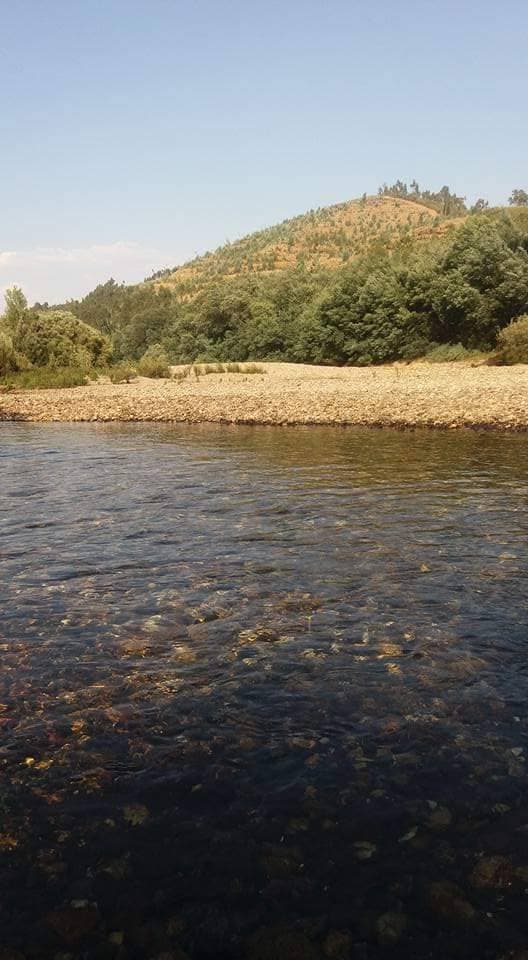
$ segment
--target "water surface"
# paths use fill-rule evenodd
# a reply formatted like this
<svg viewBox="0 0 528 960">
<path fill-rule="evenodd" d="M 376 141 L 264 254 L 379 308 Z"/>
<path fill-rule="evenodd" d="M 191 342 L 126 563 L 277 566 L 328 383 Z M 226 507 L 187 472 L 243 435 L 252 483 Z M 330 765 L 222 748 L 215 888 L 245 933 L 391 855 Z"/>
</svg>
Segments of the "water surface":
<svg viewBox="0 0 528 960">
<path fill-rule="evenodd" d="M 528 438 L 516 435 L 202 426 L 1 424 L 0 429 L 0 946 L 38 958 L 270 958 L 507 958 L 528 944 L 528 810 L 526 806 L 527 684 Z"/>
</svg>

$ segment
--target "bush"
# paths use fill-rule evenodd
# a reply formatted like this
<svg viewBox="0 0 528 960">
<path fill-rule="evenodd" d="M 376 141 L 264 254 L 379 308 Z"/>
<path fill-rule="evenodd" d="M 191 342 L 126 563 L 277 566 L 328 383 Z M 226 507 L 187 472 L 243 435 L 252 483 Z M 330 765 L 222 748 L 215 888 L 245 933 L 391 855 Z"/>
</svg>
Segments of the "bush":
<svg viewBox="0 0 528 960">
<path fill-rule="evenodd" d="M 254 374 L 265 374 L 266 370 L 261 366 L 253 363 L 250 363 L 243 366 L 240 371 L 241 373 L 253 375 Z"/>
<path fill-rule="evenodd" d="M 134 367 L 133 367 L 125 361 L 122 361 L 108 368 L 107 373 L 112 383 L 116 384 L 123 383 L 128 383 L 137 376 L 137 373 Z"/>
<path fill-rule="evenodd" d="M 55 389 L 73 387 L 85 385 L 87 377 L 85 370 L 78 368 L 66 368 L 40 367 L 29 370 L 11 374 L 2 378 L 0 382 L 10 390 L 25 389 Z"/>
<path fill-rule="evenodd" d="M 496 359 L 500 362 L 508 364 L 524 363 L 528 363 L 528 315 L 523 315 L 512 322 L 500 331 L 497 337 L 497 346 Z"/>
<path fill-rule="evenodd" d="M 140 360 L 137 365 L 137 372 L 142 376 L 150 378 L 170 378 L 171 374 L 168 358 L 163 348 L 159 345 L 155 344 L 148 348 L 148 349 Z"/>
<path fill-rule="evenodd" d="M 469 350 L 460 343 L 452 344 L 441 344 L 431 345 L 432 347 L 425 355 L 423 359 L 432 363 L 451 362 L 471 359 L 479 355 L 479 351 Z"/>
<path fill-rule="evenodd" d="M 19 323 L 14 342 L 15 349 L 23 353 L 34 366 L 60 368 L 85 368 L 106 365 L 111 353 L 110 342 L 103 334 L 79 320 L 69 311 L 54 310 L 45 312 L 35 313 L 28 312 Z"/>
<path fill-rule="evenodd" d="M 0 330 L 0 376 L 16 371 L 20 369 L 22 358 L 18 355 L 13 346 L 12 339 L 7 333 Z"/>
</svg>

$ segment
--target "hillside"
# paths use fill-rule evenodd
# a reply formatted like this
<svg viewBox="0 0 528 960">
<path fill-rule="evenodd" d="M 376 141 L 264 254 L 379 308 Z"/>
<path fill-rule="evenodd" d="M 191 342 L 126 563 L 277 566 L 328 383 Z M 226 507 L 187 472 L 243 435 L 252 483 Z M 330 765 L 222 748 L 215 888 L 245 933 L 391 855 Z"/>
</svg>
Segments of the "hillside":
<svg viewBox="0 0 528 960">
<path fill-rule="evenodd" d="M 62 307 L 110 338 L 115 359 L 140 360 L 147 350 L 162 351 L 172 363 L 263 360 L 364 365 L 425 356 L 440 350 L 440 357 L 460 356 L 461 351 L 494 350 L 503 327 L 528 313 L 528 205 L 489 209 L 483 200 L 468 212 L 463 200 L 444 187 L 436 193 L 421 193 L 415 183 L 412 196 L 393 195 L 409 188 L 399 182 L 378 194 L 310 212 L 248 236 L 173 270 L 160 272 L 143 283 L 127 287 L 109 279 L 80 301 L 72 301 Z"/>
<path fill-rule="evenodd" d="M 453 224 L 453 220 L 440 217 L 437 211 L 418 201 L 387 196 L 376 196 L 347 202 L 311 211 L 223 246 L 214 252 L 198 257 L 175 270 L 155 277 L 154 283 L 172 288 L 184 300 L 197 296 L 209 282 L 220 279 L 273 273 L 298 266 L 310 271 L 321 269 L 335 270 L 362 254 L 377 247 L 391 249 L 404 239 L 415 240 L 426 239 L 446 233 Z"/>
</svg>

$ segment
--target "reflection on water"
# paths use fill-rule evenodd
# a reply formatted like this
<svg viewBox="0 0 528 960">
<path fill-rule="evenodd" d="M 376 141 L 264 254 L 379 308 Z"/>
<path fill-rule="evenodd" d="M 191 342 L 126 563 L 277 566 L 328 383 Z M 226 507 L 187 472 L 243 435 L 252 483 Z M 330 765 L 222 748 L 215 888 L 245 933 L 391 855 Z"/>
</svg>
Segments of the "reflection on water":
<svg viewBox="0 0 528 960">
<path fill-rule="evenodd" d="M 410 958 L 520 958 L 528 943 L 528 810 L 526 806 L 527 684 L 528 439 L 518 436 L 325 429 L 3 424 L 0 430 L 0 772 L 0 957 L 11 958 L 240 958 L 263 960 Z"/>
</svg>

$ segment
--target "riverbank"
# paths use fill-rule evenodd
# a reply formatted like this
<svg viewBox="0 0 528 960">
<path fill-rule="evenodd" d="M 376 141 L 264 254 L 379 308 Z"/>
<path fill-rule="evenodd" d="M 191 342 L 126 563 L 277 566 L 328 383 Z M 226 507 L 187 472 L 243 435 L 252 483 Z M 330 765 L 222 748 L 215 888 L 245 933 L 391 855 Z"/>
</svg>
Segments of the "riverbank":
<svg viewBox="0 0 528 960">
<path fill-rule="evenodd" d="M 84 386 L 58 390 L 15 391 L 0 394 L 0 421 L 61 422 L 96 421 L 213 422 L 282 425 L 311 424 L 454 428 L 459 427 L 482 427 L 515 430 L 528 430 L 528 365 L 505 367 L 473 366 L 469 363 L 434 364 L 420 363 L 363 368 L 345 368 L 264 362 L 261 373 L 217 373 L 177 380 L 151 380 L 140 378 L 126 385 L 101 381 Z"/>
</svg>

